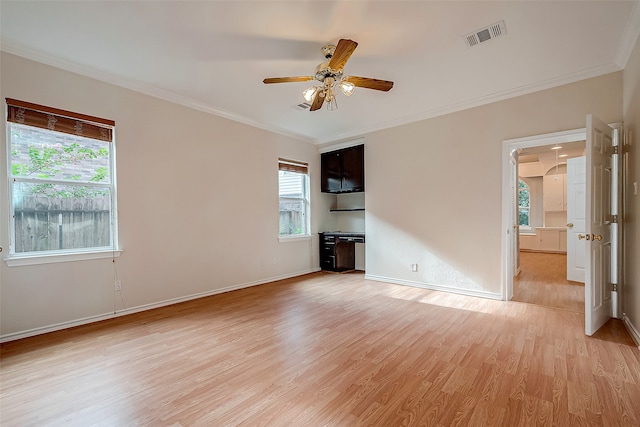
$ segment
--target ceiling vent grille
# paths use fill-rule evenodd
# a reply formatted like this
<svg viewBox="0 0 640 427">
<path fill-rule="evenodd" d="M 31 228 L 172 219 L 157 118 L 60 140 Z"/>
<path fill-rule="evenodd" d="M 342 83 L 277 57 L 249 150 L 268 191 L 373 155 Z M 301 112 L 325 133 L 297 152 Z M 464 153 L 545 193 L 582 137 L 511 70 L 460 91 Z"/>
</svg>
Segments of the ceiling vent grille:
<svg viewBox="0 0 640 427">
<path fill-rule="evenodd" d="M 465 36 L 465 42 L 468 47 L 475 46 L 492 39 L 506 35 L 506 29 L 504 21 L 500 21 L 496 23 L 472 33 Z"/>
<path fill-rule="evenodd" d="M 305 103 L 298 104 L 294 107 L 297 109 L 302 110 L 309 110 L 311 106 L 311 104 L 304 102 Z"/>
</svg>

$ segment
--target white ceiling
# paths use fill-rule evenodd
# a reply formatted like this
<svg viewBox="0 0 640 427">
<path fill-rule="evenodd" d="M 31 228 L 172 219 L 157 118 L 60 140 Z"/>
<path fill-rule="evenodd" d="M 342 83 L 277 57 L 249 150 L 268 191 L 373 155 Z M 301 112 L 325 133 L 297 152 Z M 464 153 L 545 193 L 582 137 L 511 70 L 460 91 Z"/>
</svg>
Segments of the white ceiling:
<svg viewBox="0 0 640 427">
<path fill-rule="evenodd" d="M 566 143 L 532 147 L 525 148 L 519 151 L 518 155 L 519 163 L 542 162 L 543 164 L 562 163 L 566 163 L 566 160 L 572 158 L 586 155 L 585 149 L 586 147 L 586 140 Z M 555 149 L 552 147 L 562 147 L 559 149 Z"/>
<path fill-rule="evenodd" d="M 316 143 L 324 143 L 353 138 L 367 132 L 403 124 L 623 69 L 640 31 L 640 1 L 468 1 L 263 1 L 106 1 L 102 2 L 20 1 L 0 1 L 2 50 L 255 126 Z M 322 60 L 321 47 L 347 37 L 360 43 L 344 70 L 348 74 L 395 81 L 395 87 L 388 93 L 359 88 L 348 98 L 338 93 L 338 111 L 301 111 L 294 107 L 303 101 L 301 93 L 311 82 L 263 85 L 264 77 L 311 75 Z M 502 20 L 506 23 L 507 35 L 468 49 L 463 36 Z"/>
</svg>

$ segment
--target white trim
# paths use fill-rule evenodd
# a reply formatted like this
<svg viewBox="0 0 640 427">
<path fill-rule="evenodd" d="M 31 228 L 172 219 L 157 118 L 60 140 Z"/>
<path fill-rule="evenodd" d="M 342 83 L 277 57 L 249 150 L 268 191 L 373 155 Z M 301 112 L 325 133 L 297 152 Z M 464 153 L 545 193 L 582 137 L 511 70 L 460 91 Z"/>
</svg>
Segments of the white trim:
<svg viewBox="0 0 640 427">
<path fill-rule="evenodd" d="M 372 126 L 354 131 L 340 134 L 328 138 L 315 140 L 318 145 L 346 139 L 358 137 L 366 134 L 445 115 L 481 106 L 556 87 L 592 78 L 619 71 L 622 69 L 614 64 L 605 64 L 585 70 L 557 77 L 533 84 L 514 88 L 465 101 L 440 107 L 410 116 L 395 119 Z"/>
<path fill-rule="evenodd" d="M 502 273 L 501 284 L 501 299 L 507 300 L 511 298 L 513 290 L 513 277 L 511 270 L 511 266 L 513 263 L 511 245 L 511 234 L 512 227 L 511 220 L 511 190 L 509 181 L 511 178 L 511 169 L 510 154 L 513 149 L 559 144 L 584 140 L 586 139 L 586 128 L 580 128 L 571 130 L 511 139 L 502 141 L 502 158 L 503 165 L 502 174 L 502 228 L 501 269 Z"/>
<path fill-rule="evenodd" d="M 69 253 L 53 253 L 49 252 L 45 255 L 38 254 L 34 255 L 26 255 L 22 256 L 18 255 L 12 255 L 3 259 L 9 267 L 45 264 L 64 262 L 78 261 L 100 259 L 105 259 L 118 258 L 121 254 L 123 250 L 99 250 L 97 251 L 85 252 L 81 253 L 77 252 Z"/>
<path fill-rule="evenodd" d="M 346 141 L 335 143 L 324 144 L 320 146 L 318 151 L 322 154 L 323 153 L 329 152 L 341 149 L 364 144 L 366 139 L 363 137 L 358 138 Z"/>
<path fill-rule="evenodd" d="M 640 2 L 636 1 L 630 14 L 616 53 L 615 62 L 621 69 L 625 68 L 635 45 L 638 41 L 640 37 Z"/>
<path fill-rule="evenodd" d="M 559 144 L 578 141 L 586 139 L 586 128 L 576 129 L 551 133 L 511 139 L 503 141 L 503 144 L 509 144 L 514 146 L 511 148 L 525 148 L 549 145 Z"/>
<path fill-rule="evenodd" d="M 622 319 L 625 326 L 627 330 L 631 336 L 633 340 L 638 347 L 639 350 L 640 348 L 640 333 L 630 320 L 625 313 Z"/>
<path fill-rule="evenodd" d="M 220 289 L 170 299 L 155 303 L 146 304 L 130 308 L 118 310 L 112 313 L 107 313 L 55 324 L 0 336 L 0 343 L 26 338 L 42 334 L 61 330 L 128 315 L 171 305 L 192 300 L 219 294 L 241 289 L 278 281 L 308 274 L 320 271 L 319 267 L 307 270 L 273 277 L 261 280 L 230 286 Z"/>
<path fill-rule="evenodd" d="M 429 110 L 409 116 L 378 123 L 379 124 L 324 138 L 318 138 L 299 134 L 267 124 L 257 122 L 245 117 L 226 111 L 218 109 L 208 104 L 150 85 L 85 66 L 53 56 L 47 53 L 21 46 L 17 42 L 4 39 L 0 43 L 0 50 L 18 56 L 128 89 L 190 108 L 225 118 L 254 127 L 316 145 L 327 144 L 338 141 L 360 137 L 366 134 L 424 120 L 536 92 L 619 71 L 621 67 L 613 63 L 604 64 L 576 72 L 556 77 L 532 84 L 526 85 Z M 624 56 L 625 52 L 628 43 L 621 43 L 620 56 Z"/>
<path fill-rule="evenodd" d="M 208 104 L 145 83 L 124 78 L 120 76 L 59 58 L 43 52 L 22 46 L 13 41 L 3 40 L 0 43 L 0 50 L 18 56 L 34 61 L 88 77 L 173 103 L 228 119 L 237 122 L 312 144 L 316 141 L 312 138 L 279 128 L 259 123 L 242 116 L 216 108 Z"/>
<path fill-rule="evenodd" d="M 414 287 L 425 289 L 459 294 L 467 296 L 498 300 L 502 300 L 502 295 L 499 293 L 488 292 L 479 290 L 431 284 L 423 282 L 412 281 L 367 274 L 363 277 L 368 280 L 383 282 Z"/>
<path fill-rule="evenodd" d="M 285 242 L 289 242 L 302 241 L 311 240 L 312 236 L 308 234 L 304 235 L 299 235 L 283 236 L 279 236 L 278 240 L 283 243 Z"/>
</svg>

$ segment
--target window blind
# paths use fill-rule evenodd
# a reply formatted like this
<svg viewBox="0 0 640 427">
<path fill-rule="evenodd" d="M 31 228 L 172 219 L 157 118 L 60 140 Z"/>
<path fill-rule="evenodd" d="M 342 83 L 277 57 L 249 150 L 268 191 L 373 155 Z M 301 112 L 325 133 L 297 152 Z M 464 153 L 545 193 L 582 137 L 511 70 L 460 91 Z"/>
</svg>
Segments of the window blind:
<svg viewBox="0 0 640 427">
<path fill-rule="evenodd" d="M 308 163 L 285 159 L 279 157 L 279 170 L 282 171 L 294 172 L 299 173 L 308 174 Z"/>
<path fill-rule="evenodd" d="M 84 137 L 109 142 L 113 141 L 113 129 L 116 123 L 112 120 L 81 114 L 8 98 L 6 98 L 7 106 L 7 120 L 11 122 Z"/>
</svg>

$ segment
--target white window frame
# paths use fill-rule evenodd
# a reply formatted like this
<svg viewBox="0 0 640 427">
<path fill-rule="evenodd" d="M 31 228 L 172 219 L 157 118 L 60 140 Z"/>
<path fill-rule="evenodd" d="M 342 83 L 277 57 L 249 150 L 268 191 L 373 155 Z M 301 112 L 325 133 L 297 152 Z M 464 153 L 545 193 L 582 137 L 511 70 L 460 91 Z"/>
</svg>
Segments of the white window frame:
<svg viewBox="0 0 640 427">
<path fill-rule="evenodd" d="M 310 177 L 307 163 L 280 158 L 278 160 L 278 205 L 279 205 L 282 198 L 279 194 L 280 190 L 280 172 L 283 165 L 291 165 L 294 167 L 306 168 L 306 173 L 299 172 L 304 175 L 303 192 L 302 196 L 298 198 L 287 197 L 287 199 L 302 200 L 302 204 L 304 208 L 305 232 L 301 234 L 296 234 L 280 235 L 280 210 L 278 206 L 278 237 L 280 242 L 287 242 L 299 240 L 307 240 L 311 238 L 310 223 Z"/>
<path fill-rule="evenodd" d="M 110 195 L 110 235 L 111 245 L 100 247 L 65 249 L 18 253 L 15 252 L 16 227 L 15 220 L 15 213 L 12 182 L 45 183 L 68 185 L 74 185 L 73 181 L 27 177 L 14 177 L 12 173 L 11 128 L 15 125 L 6 119 L 6 174 L 8 193 L 8 203 L 10 248 L 4 260 L 8 266 L 20 266 L 95 259 L 119 257 L 122 251 L 119 247 L 118 235 L 117 202 L 116 156 L 115 126 L 112 127 L 112 136 L 111 141 L 105 143 L 111 144 L 109 150 L 109 183 L 91 183 L 86 185 L 95 187 L 108 188 Z M 51 132 L 51 130 L 41 128 L 41 130 Z M 8 111 L 8 104 L 4 106 Z M 30 126 L 26 124 L 22 126 Z"/>
<path fill-rule="evenodd" d="M 521 191 L 527 191 L 529 195 L 529 207 L 521 207 L 518 202 L 518 224 L 522 229 L 529 230 L 531 229 L 531 202 L 532 196 L 530 186 L 525 181 L 518 177 L 518 201 L 519 199 L 519 195 Z M 525 225 L 521 225 L 519 220 L 520 216 L 520 209 L 527 209 L 528 211 L 529 224 Z M 519 182 L 522 182 L 527 188 L 520 188 Z"/>
</svg>

